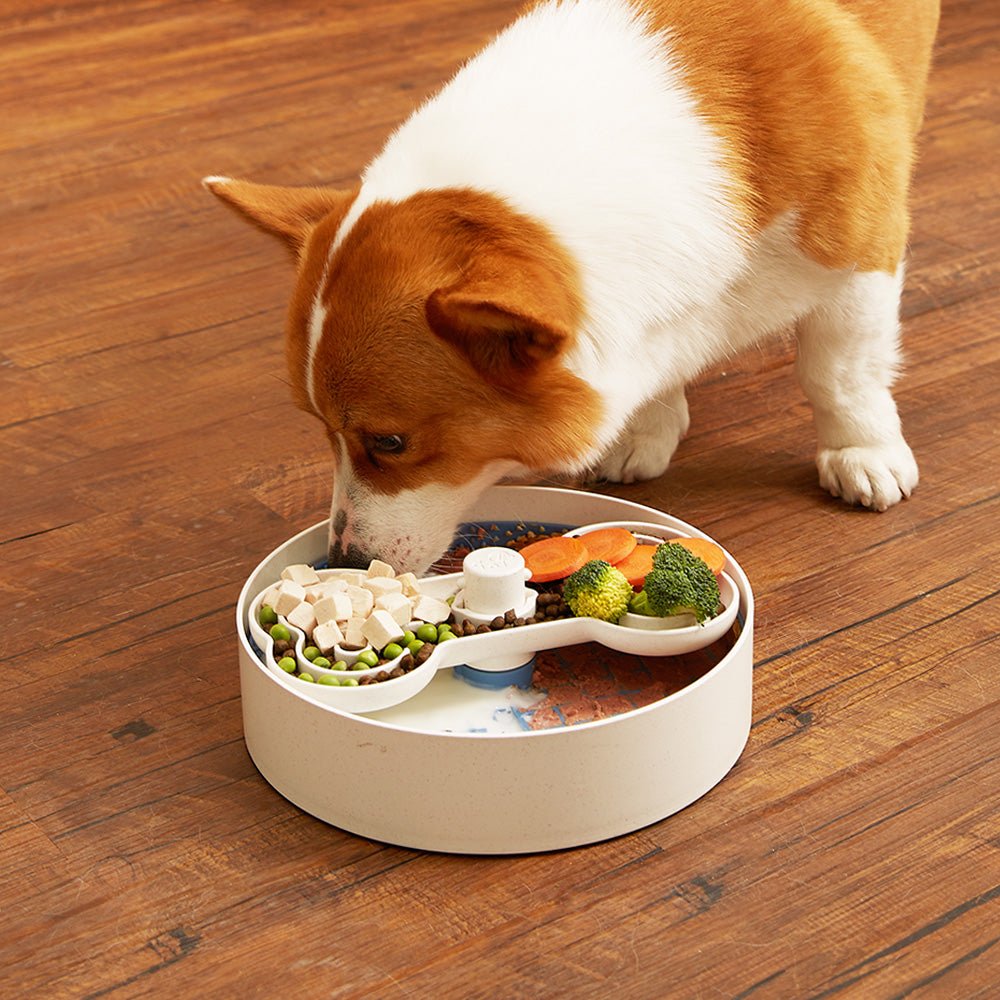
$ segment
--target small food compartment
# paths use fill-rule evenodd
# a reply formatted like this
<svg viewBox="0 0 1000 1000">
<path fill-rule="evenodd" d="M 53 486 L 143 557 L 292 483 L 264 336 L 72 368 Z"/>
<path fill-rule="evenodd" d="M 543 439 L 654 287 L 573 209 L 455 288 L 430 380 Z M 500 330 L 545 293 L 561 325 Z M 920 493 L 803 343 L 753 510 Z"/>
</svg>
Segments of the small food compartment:
<svg viewBox="0 0 1000 1000">
<path fill-rule="evenodd" d="M 483 496 L 463 530 L 468 552 L 453 552 L 452 572 L 417 580 L 380 564 L 364 572 L 323 568 L 328 524 L 318 524 L 277 549 L 248 578 L 237 608 L 245 737 L 252 757 L 266 779 L 287 798 L 327 822 L 366 836 L 410 847 L 477 853 L 511 853 L 573 846 L 633 830 L 688 805 L 723 777 L 744 747 L 750 724 L 753 600 L 749 584 L 735 560 L 694 528 L 649 507 L 583 492 L 535 487 L 496 487 Z M 651 554 L 665 538 L 678 538 L 697 554 L 700 589 L 678 588 L 661 559 L 645 587 Z M 524 526 L 552 538 L 515 550 Z M 660 554 L 672 561 L 679 546 L 670 545 Z"/>
</svg>

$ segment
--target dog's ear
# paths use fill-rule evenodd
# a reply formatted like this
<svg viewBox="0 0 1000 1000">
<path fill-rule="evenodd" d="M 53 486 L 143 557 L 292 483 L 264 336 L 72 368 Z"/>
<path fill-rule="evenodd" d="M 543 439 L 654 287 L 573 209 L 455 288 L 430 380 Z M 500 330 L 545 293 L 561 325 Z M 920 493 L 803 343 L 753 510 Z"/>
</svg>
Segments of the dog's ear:
<svg viewBox="0 0 1000 1000">
<path fill-rule="evenodd" d="M 477 370 L 487 372 L 498 381 L 513 385 L 565 350 L 573 337 L 581 312 L 574 278 L 558 262 L 546 260 L 539 255 L 508 251 L 480 252 L 456 283 L 432 292 L 426 303 L 426 315 L 433 333 L 463 352 Z"/>
<path fill-rule="evenodd" d="M 342 219 L 358 191 L 316 187 L 286 187 L 262 184 L 224 177 L 213 176 L 204 178 L 202 183 L 210 191 L 260 228 L 284 239 L 296 255 L 302 252 L 312 230 L 319 222 L 333 214 Z"/>
</svg>

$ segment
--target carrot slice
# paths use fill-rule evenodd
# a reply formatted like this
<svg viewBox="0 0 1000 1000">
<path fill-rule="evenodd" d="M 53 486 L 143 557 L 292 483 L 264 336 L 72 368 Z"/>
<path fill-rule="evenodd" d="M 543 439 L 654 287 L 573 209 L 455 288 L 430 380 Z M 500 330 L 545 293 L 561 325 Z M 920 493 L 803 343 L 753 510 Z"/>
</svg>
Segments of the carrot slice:
<svg viewBox="0 0 1000 1000">
<path fill-rule="evenodd" d="M 557 536 L 536 541 L 519 550 L 531 574 L 531 581 L 538 583 L 563 579 L 582 567 L 590 558 L 587 548 L 581 539 L 562 536 Z"/>
<path fill-rule="evenodd" d="M 702 538 L 692 537 L 669 538 L 670 543 L 680 544 L 707 563 L 713 574 L 717 575 L 722 572 L 726 561 L 726 556 L 722 549 L 714 543 Z"/>
<path fill-rule="evenodd" d="M 601 559 L 613 565 L 617 564 L 627 557 L 637 544 L 637 539 L 631 532 L 624 528 L 618 527 L 610 527 L 593 531 L 580 536 L 589 554 L 591 559 Z"/>
<path fill-rule="evenodd" d="M 633 587 L 638 588 L 642 587 L 646 576 L 652 570 L 653 556 L 658 546 L 651 544 L 637 544 L 627 557 L 616 564 L 616 568 L 623 573 Z"/>
</svg>

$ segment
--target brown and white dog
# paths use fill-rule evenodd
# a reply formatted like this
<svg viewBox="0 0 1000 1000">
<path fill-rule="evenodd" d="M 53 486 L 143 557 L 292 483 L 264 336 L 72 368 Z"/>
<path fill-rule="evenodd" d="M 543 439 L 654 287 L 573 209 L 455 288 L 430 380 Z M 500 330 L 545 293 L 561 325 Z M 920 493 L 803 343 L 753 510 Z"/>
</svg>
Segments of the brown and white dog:
<svg viewBox="0 0 1000 1000">
<path fill-rule="evenodd" d="M 298 404 L 322 420 L 336 456 L 330 542 L 333 559 L 357 565 L 374 556 L 420 572 L 446 547 L 462 514 L 483 489 L 501 478 L 530 472 L 595 474 L 622 483 L 662 474 L 689 422 L 683 387 L 707 365 L 794 324 L 798 341 L 797 371 L 816 418 L 820 483 L 843 500 L 882 510 L 908 496 L 919 478 L 890 390 L 899 360 L 898 308 L 908 227 L 907 195 L 939 0 L 553 0 L 532 5 L 395 132 L 352 190 L 274 187 L 221 177 L 204 180 L 216 195 L 291 244 L 298 257 L 298 278 L 288 320 L 287 357 Z"/>
</svg>

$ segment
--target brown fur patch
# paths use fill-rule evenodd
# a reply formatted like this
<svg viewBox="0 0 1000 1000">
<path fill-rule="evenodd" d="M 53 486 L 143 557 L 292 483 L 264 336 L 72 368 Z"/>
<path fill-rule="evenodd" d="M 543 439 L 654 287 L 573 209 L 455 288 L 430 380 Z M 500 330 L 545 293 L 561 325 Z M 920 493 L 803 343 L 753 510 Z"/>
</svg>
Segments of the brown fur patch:
<svg viewBox="0 0 1000 1000">
<path fill-rule="evenodd" d="M 544 226 L 517 214 L 494 196 L 462 190 L 423 192 L 399 203 L 376 203 L 362 214 L 332 258 L 322 296 L 326 311 L 324 334 L 313 362 L 314 394 L 331 434 L 343 434 L 356 473 L 376 492 L 392 493 L 434 482 L 468 482 L 487 462 L 505 460 L 540 469 L 585 451 L 601 411 L 595 392 L 561 365 L 561 353 L 571 344 L 581 316 L 575 265 Z M 289 339 L 301 344 L 308 321 L 321 235 L 317 229 L 296 296 Z M 403 435 L 408 445 L 402 454 L 381 454 L 373 447 L 376 436 Z M 428 320 L 428 302 L 446 300 L 453 323 Z M 291 350 L 292 374 L 302 396 L 305 367 Z"/>
<path fill-rule="evenodd" d="M 655 28 L 669 33 L 682 72 L 694 92 L 702 114 L 725 142 L 738 207 L 751 231 L 759 231 L 786 210 L 798 211 L 800 249 L 827 267 L 895 271 L 903 255 L 908 229 L 907 194 L 914 155 L 914 138 L 923 114 L 924 91 L 939 7 L 936 0 L 704 0 L 636 0 Z"/>
<path fill-rule="evenodd" d="M 287 187 L 263 184 L 230 178 L 206 178 L 204 184 L 214 194 L 264 231 L 282 237 L 297 256 L 302 254 L 316 225 L 322 220 L 329 220 L 332 215 L 342 219 L 359 188 L 346 191 L 323 187 Z"/>
</svg>

